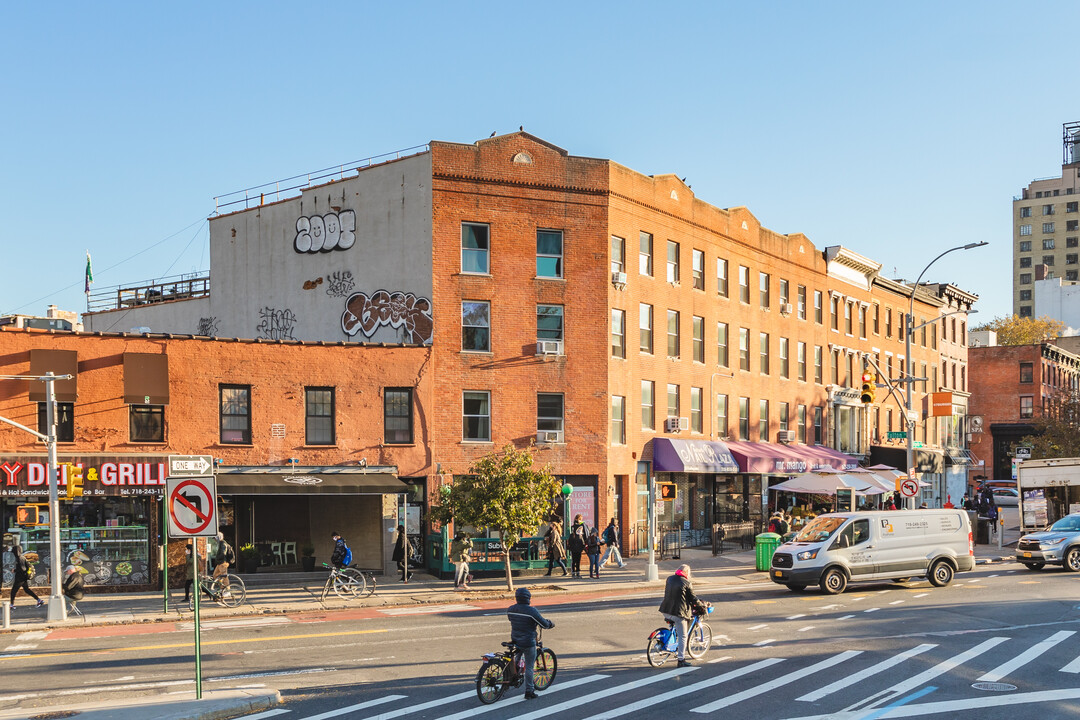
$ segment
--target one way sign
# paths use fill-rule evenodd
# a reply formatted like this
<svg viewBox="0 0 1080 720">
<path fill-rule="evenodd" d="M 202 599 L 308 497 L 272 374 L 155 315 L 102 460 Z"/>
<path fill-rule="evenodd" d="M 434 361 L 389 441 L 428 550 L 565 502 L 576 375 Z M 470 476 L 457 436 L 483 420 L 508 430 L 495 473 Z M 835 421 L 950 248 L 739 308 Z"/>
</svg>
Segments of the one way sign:
<svg viewBox="0 0 1080 720">
<path fill-rule="evenodd" d="M 212 456 L 203 456 L 169 456 L 169 476 L 178 477 L 200 477 L 213 475 L 213 467 Z"/>
</svg>

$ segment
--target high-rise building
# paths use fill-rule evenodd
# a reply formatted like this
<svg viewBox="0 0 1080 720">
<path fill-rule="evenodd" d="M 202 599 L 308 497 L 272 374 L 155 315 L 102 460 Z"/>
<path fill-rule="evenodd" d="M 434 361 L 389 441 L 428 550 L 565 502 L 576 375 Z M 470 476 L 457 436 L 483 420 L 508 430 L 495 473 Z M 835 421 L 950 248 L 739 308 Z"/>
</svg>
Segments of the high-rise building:
<svg viewBox="0 0 1080 720">
<path fill-rule="evenodd" d="M 1078 281 L 1080 272 L 1080 122 L 1063 123 L 1063 163 L 1060 177 L 1034 179 L 1013 202 L 1013 313 L 1023 317 L 1034 317 L 1046 313 L 1036 309 L 1034 293 L 1035 281 L 1044 277 L 1060 277 L 1068 281 Z M 1037 273 L 1038 266 L 1046 266 L 1044 272 Z"/>
</svg>

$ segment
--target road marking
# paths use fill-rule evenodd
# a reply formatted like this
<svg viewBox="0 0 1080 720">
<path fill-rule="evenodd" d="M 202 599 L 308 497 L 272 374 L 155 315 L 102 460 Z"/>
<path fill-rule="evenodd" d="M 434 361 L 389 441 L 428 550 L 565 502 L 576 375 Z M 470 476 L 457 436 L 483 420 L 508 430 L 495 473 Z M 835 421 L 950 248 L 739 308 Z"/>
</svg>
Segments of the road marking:
<svg viewBox="0 0 1080 720">
<path fill-rule="evenodd" d="M 1017 584 L 1041 584 L 1041 581 L 1018 581 Z"/>
<path fill-rule="evenodd" d="M 796 614 L 785 618 L 788 620 L 793 620 L 801 618 L 806 616 L 806 614 Z"/>
<path fill-rule="evenodd" d="M 599 714 L 592 715 L 590 720 L 607 720 L 636 712 L 645 709 L 654 709 L 661 703 L 674 699 L 683 699 L 690 693 L 720 684 L 747 674 L 753 673 L 783 661 L 779 658 L 771 658 L 701 681 L 620 707 L 608 710 Z"/>
<path fill-rule="evenodd" d="M 805 632 L 814 629 L 815 626 L 807 626 L 805 627 L 801 628 L 797 631 L 799 632 Z"/>
<path fill-rule="evenodd" d="M 751 601 L 751 604 L 774 604 L 778 601 L 772 600 L 754 600 L 756 601 Z"/>
<path fill-rule="evenodd" d="M 38 644 L 16 644 L 4 648 L 4 652 L 16 652 L 35 649 L 38 647 Z"/>
<path fill-rule="evenodd" d="M 619 615 L 629 615 L 638 614 L 638 611 L 634 610 L 630 611 L 618 611 L 614 614 Z"/>
<path fill-rule="evenodd" d="M 379 609 L 378 612 L 392 616 L 396 616 L 426 614 L 430 614 L 448 612 L 456 612 L 480 610 L 480 607 L 473 605 L 462 604 L 460 605 L 439 605 L 404 608 L 393 608 Z"/>
<path fill-rule="evenodd" d="M 761 629 L 767 627 L 767 624 L 760 624 L 748 628 L 748 630 L 753 631 Z"/>
<path fill-rule="evenodd" d="M 841 607 L 841 605 L 837 604 L 831 604 L 823 606 L 817 606 L 811 609 L 818 610 L 829 610 Z"/>
<path fill-rule="evenodd" d="M 324 720 L 328 718 L 334 717 L 369 707 L 376 706 L 408 697 L 404 695 L 390 695 L 383 697 L 368 701 L 354 705 L 325 712 L 305 718 L 303 720 Z"/>
<path fill-rule="evenodd" d="M 867 715 L 865 711 L 861 711 L 792 718 L 787 720 L 870 720 L 870 718 L 890 718 L 923 717 L 932 715 L 945 714 L 953 716 L 962 711 L 971 710 L 981 710 L 991 707 L 997 707 L 1028 704 L 1058 702 L 1080 698 L 1080 689 L 1064 689 L 1005 695 L 984 695 L 971 699 L 932 702 L 889 708 L 886 714 L 877 714 Z"/>
<path fill-rule="evenodd" d="M 1015 670 L 1025 665 L 1076 632 L 1074 631 L 1059 631 L 1047 639 L 1037 643 L 1021 654 L 979 677 L 976 682 L 996 682 Z"/>
<path fill-rule="evenodd" d="M 876 607 L 872 608 L 870 608 L 863 611 L 865 613 L 869 613 L 874 612 L 880 610 L 880 608 Z"/>
<path fill-rule="evenodd" d="M 727 660 L 732 659 L 733 656 L 724 656 L 707 661 L 707 664 L 713 664 L 721 662 Z"/>
<path fill-rule="evenodd" d="M 202 631 L 216 629 L 268 626 L 272 625 L 289 624 L 293 622 L 290 618 L 283 616 L 250 619 L 240 619 L 209 621 L 204 621 L 200 623 Z M 194 622 L 181 622 L 177 624 L 177 629 L 183 631 L 189 631 L 194 629 Z"/>
<path fill-rule="evenodd" d="M 409 714 L 419 712 L 450 703 L 476 696 L 475 690 L 471 690 L 446 697 L 431 701 L 384 712 L 366 719 L 367 720 L 387 720 Z M 249 720 L 247 717 L 240 720 Z"/>
<path fill-rule="evenodd" d="M 440 720 L 459 720 L 474 716 L 513 704 L 525 702 L 524 695 L 519 695 L 506 701 L 478 708 L 474 708 L 441 718 Z M 594 681 L 608 678 L 608 675 L 593 675 L 556 685 L 543 693 L 544 697 L 556 692 Z M 542 717 L 553 709 L 547 708 L 541 711 L 522 716 L 510 715 L 520 720 L 524 717 Z M 669 674 L 653 676 L 649 680 L 659 680 L 687 670 L 697 668 L 682 668 L 673 671 Z M 556 704 L 555 708 L 560 707 Z"/>
<path fill-rule="evenodd" d="M 815 673 L 851 659 L 863 651 L 846 651 L 820 662 L 735 694 L 690 710 L 696 713 L 710 713 L 720 709 L 769 692 Z"/>
<path fill-rule="evenodd" d="M 1071 673 L 1080 673 L 1080 656 L 1059 670 L 1062 672 Z"/>
<path fill-rule="evenodd" d="M 241 720 L 261 720 L 290 712 L 292 711 L 290 710 L 282 708 L 278 708 L 251 715 L 243 716 Z"/>
<path fill-rule="evenodd" d="M 1000 637 L 993 637 L 960 654 L 946 660 L 934 666 L 919 674 L 894 685 L 891 689 L 894 697 L 900 696 L 926 684 L 936 677 L 945 673 L 973 658 L 977 657 L 1010 638 Z"/>
<path fill-rule="evenodd" d="M 848 614 L 850 615 L 846 615 L 836 619 L 840 620 L 844 620 L 849 619 L 855 617 L 855 615 L 853 614 Z"/>
<path fill-rule="evenodd" d="M 764 640 L 754 644 L 755 647 L 759 647 L 772 643 L 776 641 L 776 639 L 768 639 Z"/>
<path fill-rule="evenodd" d="M 902 604 L 906 601 L 902 600 L 898 600 L 888 603 L 891 605 L 895 605 Z"/>
<path fill-rule="evenodd" d="M 868 596 L 860 596 L 856 597 L 852 597 L 851 599 L 854 601 L 865 599 Z"/>
<path fill-rule="evenodd" d="M 988 577 L 987 579 L 998 577 L 1001 576 L 998 574 L 993 574 L 989 576 Z"/>
<path fill-rule="evenodd" d="M 928 596 L 931 593 L 923 593 L 917 594 L 912 597 L 916 598 L 916 599 Z"/>
<path fill-rule="evenodd" d="M 813 702 L 863 680 L 877 675 L 910 658 L 937 647 L 937 644 L 922 644 L 867 668 L 836 681 L 824 687 L 799 697 L 795 700 L 807 702 Z"/>
</svg>

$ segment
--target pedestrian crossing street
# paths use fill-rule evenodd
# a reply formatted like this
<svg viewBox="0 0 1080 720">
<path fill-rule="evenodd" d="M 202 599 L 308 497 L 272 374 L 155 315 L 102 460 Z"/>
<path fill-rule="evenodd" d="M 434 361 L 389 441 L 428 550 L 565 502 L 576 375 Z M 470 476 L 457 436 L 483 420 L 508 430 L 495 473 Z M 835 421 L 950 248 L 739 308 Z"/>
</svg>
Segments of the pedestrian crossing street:
<svg viewBox="0 0 1080 720">
<path fill-rule="evenodd" d="M 654 717 L 659 706 L 673 712 L 728 718 L 750 717 L 778 720 L 880 720 L 910 717 L 954 717 L 971 710 L 987 712 L 999 707 L 1011 717 L 1070 717 L 1080 696 L 1080 657 L 1077 631 L 1035 627 L 1011 634 L 963 633 L 899 648 L 896 641 L 848 641 L 843 651 L 783 657 L 777 646 L 753 650 L 770 655 L 759 659 L 734 659 L 733 648 L 717 648 L 692 667 L 655 670 L 645 665 L 643 657 L 634 658 L 631 667 L 604 668 L 602 672 L 585 673 L 563 665 L 551 687 L 536 701 L 525 701 L 522 689 L 513 689 L 493 705 L 481 705 L 475 694 L 473 676 L 462 677 L 461 690 L 443 698 L 411 697 L 408 690 L 364 698 L 359 703 L 310 715 L 284 708 L 247 716 L 246 720 L 281 716 L 282 720 L 390 720 L 398 718 L 421 720 L 464 720 L 475 717 L 522 720 L 587 717 L 593 720 Z M 972 687 L 986 682 L 988 690 Z"/>
</svg>

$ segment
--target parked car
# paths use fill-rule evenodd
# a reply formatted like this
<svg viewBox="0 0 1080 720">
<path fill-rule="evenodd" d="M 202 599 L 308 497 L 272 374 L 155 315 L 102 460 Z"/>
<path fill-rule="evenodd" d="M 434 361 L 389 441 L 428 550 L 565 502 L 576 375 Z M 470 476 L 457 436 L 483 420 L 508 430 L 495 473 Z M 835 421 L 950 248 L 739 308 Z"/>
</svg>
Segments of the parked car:
<svg viewBox="0 0 1080 720">
<path fill-rule="evenodd" d="M 991 481 L 985 481 L 978 486 L 978 491 L 985 489 L 989 489 L 991 490 L 1000 488 L 1011 489 L 1017 489 L 1017 482 L 1012 480 L 995 480 Z"/>
<path fill-rule="evenodd" d="M 994 488 L 992 492 L 996 505 L 1000 507 L 1007 506 L 1018 506 L 1019 502 L 1019 493 L 1016 489 L 1000 488 Z"/>
<path fill-rule="evenodd" d="M 1080 571 L 1080 513 L 1073 513 L 1058 520 L 1045 530 L 1022 536 L 1018 542 L 1016 552 L 1016 560 L 1030 570 L 1040 570 L 1046 565 L 1062 565 L 1068 571 Z"/>
</svg>

